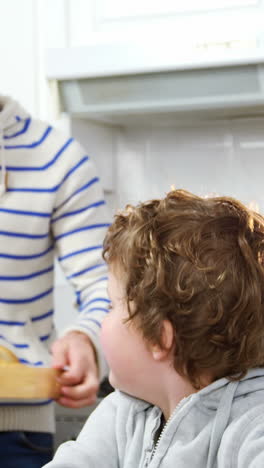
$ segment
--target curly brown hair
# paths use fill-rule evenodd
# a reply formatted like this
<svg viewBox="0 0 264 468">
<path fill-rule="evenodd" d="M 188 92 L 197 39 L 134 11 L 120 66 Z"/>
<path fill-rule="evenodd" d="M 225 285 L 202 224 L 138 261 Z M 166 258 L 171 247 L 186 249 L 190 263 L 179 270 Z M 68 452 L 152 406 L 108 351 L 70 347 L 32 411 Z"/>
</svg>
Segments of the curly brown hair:
<svg viewBox="0 0 264 468">
<path fill-rule="evenodd" d="M 117 265 L 125 274 L 126 290 L 129 313 L 129 319 L 138 326 L 147 341 L 162 346 L 161 339 L 162 320 L 167 319 L 172 323 L 175 334 L 174 359 L 173 363 L 177 372 L 187 378 L 196 388 L 200 388 L 200 379 L 203 374 L 210 373 L 214 380 L 223 377 L 240 380 L 251 367 L 264 366 L 264 271 L 263 267 L 264 235 L 264 217 L 250 210 L 237 200 L 226 197 L 201 198 L 183 190 L 173 190 L 164 199 L 147 201 L 135 207 L 127 205 L 126 210 L 116 215 L 105 239 L 103 256 L 110 265 Z M 129 306 L 133 300 L 133 312 Z"/>
</svg>

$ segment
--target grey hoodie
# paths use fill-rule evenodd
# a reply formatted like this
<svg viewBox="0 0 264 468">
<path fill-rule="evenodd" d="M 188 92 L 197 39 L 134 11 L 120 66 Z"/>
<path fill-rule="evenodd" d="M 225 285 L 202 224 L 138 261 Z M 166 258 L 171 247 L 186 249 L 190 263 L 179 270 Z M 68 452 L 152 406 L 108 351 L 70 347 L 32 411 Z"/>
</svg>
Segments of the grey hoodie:
<svg viewBox="0 0 264 468">
<path fill-rule="evenodd" d="M 264 369 L 253 369 L 240 382 L 231 382 L 224 378 L 217 381 L 200 391 L 186 398 L 179 404 L 166 424 L 157 442 L 154 442 L 156 432 L 160 426 L 161 410 L 156 407 L 117 391 L 107 397 L 91 415 L 81 432 L 77 440 L 65 443 L 58 450 L 53 461 L 44 468 L 177 468 L 264 468 Z"/>
</svg>

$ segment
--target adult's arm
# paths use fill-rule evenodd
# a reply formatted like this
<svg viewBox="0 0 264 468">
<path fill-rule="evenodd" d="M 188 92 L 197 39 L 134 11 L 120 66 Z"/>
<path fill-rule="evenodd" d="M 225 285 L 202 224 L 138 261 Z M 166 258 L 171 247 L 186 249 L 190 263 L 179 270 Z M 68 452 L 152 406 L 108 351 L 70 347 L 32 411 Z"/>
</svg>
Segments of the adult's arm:
<svg viewBox="0 0 264 468">
<path fill-rule="evenodd" d="M 65 393 L 61 400 L 62 404 L 69 406 L 82 406 L 93 402 L 98 385 L 97 379 L 101 380 L 107 374 L 107 367 L 100 347 L 99 334 L 102 321 L 108 311 L 107 282 L 107 268 L 102 258 L 102 244 L 109 222 L 109 217 L 106 207 L 101 184 L 94 165 L 90 158 L 79 144 L 74 139 L 64 153 L 61 180 L 56 196 L 56 201 L 51 222 L 52 233 L 54 238 L 57 257 L 68 281 L 72 284 L 76 295 L 76 306 L 78 313 L 77 320 L 64 330 L 62 336 L 52 347 L 53 357 L 53 366 L 58 368 L 68 366 L 69 370 L 63 374 Z M 89 397 L 89 388 L 93 393 L 89 402 L 85 401 L 85 395 Z M 60 309 L 59 313 L 68 313 Z"/>
</svg>

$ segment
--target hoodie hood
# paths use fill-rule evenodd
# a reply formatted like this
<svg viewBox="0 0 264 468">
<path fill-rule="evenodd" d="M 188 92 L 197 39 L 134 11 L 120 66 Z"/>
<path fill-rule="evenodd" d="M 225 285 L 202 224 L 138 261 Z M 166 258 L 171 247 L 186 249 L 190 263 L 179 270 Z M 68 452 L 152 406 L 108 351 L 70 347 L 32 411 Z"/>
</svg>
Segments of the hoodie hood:
<svg viewBox="0 0 264 468">
<path fill-rule="evenodd" d="M 30 117 L 28 113 L 16 101 L 9 97 L 0 95 L 0 163 L 1 167 L 0 190 L 0 197 L 4 194 L 7 189 L 7 185 L 8 183 L 7 179 L 6 160 L 6 140 L 14 137 L 22 133 L 23 129 L 30 121 Z"/>
<path fill-rule="evenodd" d="M 12 97 L 0 95 L 0 128 L 7 137 L 9 137 L 13 134 L 22 129 L 25 120 L 29 118 L 29 113 L 25 111 L 21 105 L 16 101 L 11 98 Z"/>
<path fill-rule="evenodd" d="M 203 405 L 209 409 L 213 410 L 217 410 L 219 407 L 220 400 L 223 394 L 227 389 L 230 385 L 236 388 L 233 396 L 234 402 L 240 398 L 247 396 L 256 392 L 264 390 L 264 368 L 256 368 L 249 371 L 242 379 L 238 381 L 231 381 L 227 378 L 223 378 L 216 381 L 206 387 L 197 393 Z"/>
<path fill-rule="evenodd" d="M 217 458 L 219 454 L 219 449 L 226 436 L 226 432 L 229 428 L 229 440 L 236 439 L 238 436 L 234 429 L 230 430 L 230 426 L 233 421 L 242 418 L 250 409 L 259 412 L 259 406 L 264 400 L 264 368 L 251 369 L 240 381 L 231 381 L 226 378 L 219 379 L 198 392 L 191 395 L 184 399 L 176 408 L 172 418 L 168 420 L 160 437 L 160 443 L 156 448 L 157 452 L 162 450 L 161 443 L 163 438 L 164 442 L 169 433 L 172 438 L 176 433 L 180 440 L 188 440 L 190 436 L 190 425 L 197 440 L 200 446 L 207 447 L 207 452 L 203 462 L 203 468 L 215 468 L 217 466 Z M 189 467 L 190 458 L 189 461 L 179 465 Z M 192 439 L 191 444 L 194 451 L 194 442 Z M 197 467 L 202 465 L 197 462 Z M 167 425 L 167 433 L 164 432 Z"/>
<path fill-rule="evenodd" d="M 204 463 L 202 468 L 215 468 L 217 465 L 217 458 L 220 445 L 226 431 L 228 427 L 233 420 L 247 412 L 250 407 L 257 408 L 260 403 L 264 401 L 264 368 L 251 369 L 240 381 L 231 381 L 226 378 L 219 379 L 198 392 L 188 396 L 181 401 L 177 406 L 172 416 L 168 421 L 163 430 L 165 436 L 165 430 L 167 425 L 167 435 L 169 431 L 172 438 L 176 430 L 180 439 L 188 439 L 190 420 L 193 427 L 197 433 L 202 432 L 208 436 L 203 440 L 202 445 L 207 446 L 208 442 L 208 451 L 206 455 L 206 466 Z M 179 421 L 186 417 L 188 421 L 187 426 Z M 155 450 L 159 451 L 160 447 L 158 445 Z M 159 440 L 162 441 L 162 432 Z M 176 427 L 180 424 L 181 429 Z"/>
<path fill-rule="evenodd" d="M 251 369 L 240 381 L 231 381 L 226 378 L 219 379 L 219 380 L 206 387 L 197 394 L 202 404 L 209 410 L 216 411 L 210 439 L 207 468 L 211 468 L 214 466 L 219 446 L 222 438 L 231 418 L 231 412 L 235 406 L 239 406 L 239 402 L 246 398 L 250 398 L 254 399 L 258 392 L 264 392 L 264 369 L 262 368 Z"/>
</svg>

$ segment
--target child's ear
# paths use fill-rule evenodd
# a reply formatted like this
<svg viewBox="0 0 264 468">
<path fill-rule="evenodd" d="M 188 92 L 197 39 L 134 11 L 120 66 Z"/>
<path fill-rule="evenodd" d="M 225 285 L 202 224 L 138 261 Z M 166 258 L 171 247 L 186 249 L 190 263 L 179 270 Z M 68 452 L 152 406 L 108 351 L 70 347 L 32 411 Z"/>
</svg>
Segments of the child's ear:
<svg viewBox="0 0 264 468">
<path fill-rule="evenodd" d="M 162 331 L 161 338 L 162 346 L 158 345 L 152 345 L 151 348 L 152 355 L 154 359 L 158 361 L 163 359 L 167 357 L 171 350 L 173 346 L 174 340 L 174 332 L 173 327 L 170 321 L 168 320 L 164 320 L 162 324 Z"/>
</svg>

